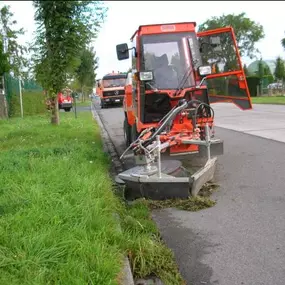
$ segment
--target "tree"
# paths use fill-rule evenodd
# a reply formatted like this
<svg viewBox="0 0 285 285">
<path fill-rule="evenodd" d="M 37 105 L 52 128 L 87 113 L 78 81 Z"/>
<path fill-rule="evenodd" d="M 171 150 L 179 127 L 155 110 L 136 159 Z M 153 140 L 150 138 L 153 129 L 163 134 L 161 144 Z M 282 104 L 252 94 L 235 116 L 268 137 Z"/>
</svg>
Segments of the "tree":
<svg viewBox="0 0 285 285">
<path fill-rule="evenodd" d="M 243 69 L 246 76 L 250 75 L 249 74 L 248 69 L 246 64 L 244 64 Z"/>
<path fill-rule="evenodd" d="M 5 80 L 6 73 L 17 75 L 15 76 L 23 75 L 23 71 L 26 64 L 26 59 L 25 61 L 24 55 L 26 51 L 26 48 L 18 43 L 18 36 L 24 34 L 23 29 L 16 29 L 15 26 L 17 24 L 17 20 L 13 20 L 13 14 L 10 10 L 10 6 L 4 5 L 0 10 L 0 77 L 1 89 L 5 89 L 5 83 L 9 82 Z M 6 98 L 3 94 L 0 98 L 0 117 L 7 117 L 9 114 L 8 110 L 11 106 L 7 104 Z"/>
<path fill-rule="evenodd" d="M 74 73 L 76 69 L 80 64 L 80 58 L 81 52 L 96 37 L 103 21 L 106 15 L 107 10 L 104 6 L 103 2 L 99 1 L 52 1 L 34 0 L 33 3 L 36 10 L 35 19 L 37 25 L 36 36 L 34 46 L 34 67 L 37 79 L 47 91 L 48 97 L 51 103 L 51 124 L 59 124 L 59 119 L 57 95 L 63 88 L 67 84 L 69 75 Z"/>
<path fill-rule="evenodd" d="M 285 38 L 283 38 L 281 42 L 284 49 L 285 49 Z"/>
<path fill-rule="evenodd" d="M 270 69 L 268 65 L 265 65 L 264 68 L 264 72 L 263 70 L 264 76 L 272 76 L 271 70 Z"/>
<path fill-rule="evenodd" d="M 284 61 L 280 58 L 282 57 L 278 57 L 276 60 L 276 66 L 274 74 L 275 78 L 275 79 L 279 80 L 283 82 L 285 81 L 285 70 Z"/>
<path fill-rule="evenodd" d="M 217 17 L 212 17 L 204 22 L 198 27 L 198 31 L 202 31 L 224 27 L 229 26 L 233 27 L 237 42 L 241 57 L 242 56 L 248 56 L 252 59 L 255 55 L 255 53 L 259 52 L 255 45 L 257 42 L 265 37 L 263 26 L 253 21 L 247 17 L 245 13 L 241 13 L 237 15 L 232 14 L 224 15 Z"/>
<path fill-rule="evenodd" d="M 262 60 L 262 58 L 261 58 L 258 63 L 258 75 L 260 79 L 262 79 L 264 75 L 264 66 Z"/>
<path fill-rule="evenodd" d="M 25 59 L 25 55 L 27 51 L 26 47 L 18 43 L 18 37 L 24 34 L 24 29 L 15 29 L 15 25 L 17 24 L 17 21 L 12 19 L 14 15 L 10 10 L 10 6 L 5 5 L 1 8 L 0 13 L 0 50 L 1 48 L 0 55 L 0 74 L 2 77 L 5 72 L 11 72 L 17 76 L 21 74 L 27 63 L 27 60 Z"/>
<path fill-rule="evenodd" d="M 285 51 L 285 38 L 284 38 L 281 40 L 281 44 Z"/>
<path fill-rule="evenodd" d="M 84 93 L 84 91 L 88 91 L 88 92 L 92 91 L 93 87 L 95 83 L 96 73 L 95 73 L 98 68 L 98 57 L 96 57 L 96 53 L 93 48 L 94 47 L 88 47 L 90 48 L 86 48 L 82 51 L 80 60 L 81 60 L 80 64 L 76 70 L 76 78 L 81 88 L 82 98 L 83 102 L 85 98 Z"/>
</svg>

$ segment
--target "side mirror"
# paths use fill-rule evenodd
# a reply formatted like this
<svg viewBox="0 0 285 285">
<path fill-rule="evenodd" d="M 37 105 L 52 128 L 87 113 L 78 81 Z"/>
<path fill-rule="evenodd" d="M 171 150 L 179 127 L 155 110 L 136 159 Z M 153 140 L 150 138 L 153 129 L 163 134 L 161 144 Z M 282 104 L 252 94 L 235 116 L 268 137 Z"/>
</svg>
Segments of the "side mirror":
<svg viewBox="0 0 285 285">
<path fill-rule="evenodd" d="M 125 42 L 124 44 L 120 44 L 116 46 L 116 48 L 117 56 L 118 60 L 122 60 L 130 58 L 129 57 L 129 51 L 128 46 Z"/>
</svg>

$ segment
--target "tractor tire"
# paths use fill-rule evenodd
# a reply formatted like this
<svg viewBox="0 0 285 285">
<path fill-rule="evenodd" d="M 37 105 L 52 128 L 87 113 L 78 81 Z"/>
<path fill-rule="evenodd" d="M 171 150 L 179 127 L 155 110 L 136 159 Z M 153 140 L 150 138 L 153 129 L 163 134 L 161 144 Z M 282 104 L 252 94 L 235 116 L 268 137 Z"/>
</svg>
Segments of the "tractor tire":
<svg viewBox="0 0 285 285">
<path fill-rule="evenodd" d="M 124 138 L 126 147 L 128 147 L 131 143 L 131 127 L 128 122 L 127 119 L 126 115 L 125 117 L 124 122 Z"/>
<path fill-rule="evenodd" d="M 135 124 L 131 126 L 131 142 L 133 142 L 138 138 L 139 134 L 137 131 L 136 124 Z"/>
<path fill-rule="evenodd" d="M 64 108 L 65 112 L 70 112 L 71 110 L 71 108 Z"/>
</svg>

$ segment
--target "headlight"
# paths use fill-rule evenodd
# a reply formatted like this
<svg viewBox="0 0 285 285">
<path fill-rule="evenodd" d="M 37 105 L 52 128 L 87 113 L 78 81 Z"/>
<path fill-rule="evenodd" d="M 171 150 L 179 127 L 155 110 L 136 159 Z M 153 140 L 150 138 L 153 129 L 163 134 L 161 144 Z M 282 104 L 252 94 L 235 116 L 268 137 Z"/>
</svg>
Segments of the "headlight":
<svg viewBox="0 0 285 285">
<path fill-rule="evenodd" d="M 149 71 L 145 72 L 140 72 L 139 75 L 141 81 L 149 81 L 153 80 L 153 75 L 152 71 Z"/>
<path fill-rule="evenodd" d="M 199 74 L 200 76 L 204 76 L 208 75 L 212 73 L 211 66 L 200 66 L 198 69 Z"/>
</svg>

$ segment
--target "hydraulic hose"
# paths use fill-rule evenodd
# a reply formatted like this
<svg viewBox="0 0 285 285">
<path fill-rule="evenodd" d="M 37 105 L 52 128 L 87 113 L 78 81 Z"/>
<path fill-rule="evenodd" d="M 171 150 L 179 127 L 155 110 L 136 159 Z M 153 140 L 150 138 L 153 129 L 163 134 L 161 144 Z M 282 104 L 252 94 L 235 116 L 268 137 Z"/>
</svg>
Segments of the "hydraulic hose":
<svg viewBox="0 0 285 285">
<path fill-rule="evenodd" d="M 169 112 L 170 113 L 166 115 L 162 123 L 156 130 L 149 139 L 148 139 L 143 143 L 144 147 L 145 147 L 150 144 L 153 140 L 155 140 L 157 135 L 161 134 L 161 133 L 170 122 L 173 121 L 173 120 L 178 113 L 187 108 L 190 104 L 195 103 L 200 103 L 201 106 L 201 101 L 197 100 L 192 100 L 187 102 L 185 99 L 183 99 L 179 101 L 179 105 L 175 108 Z"/>
<path fill-rule="evenodd" d="M 200 108 L 200 107 L 204 105 L 207 108 L 211 111 L 212 111 L 213 115 L 213 119 L 214 117 L 214 111 L 212 107 L 209 104 L 202 102 L 196 107 L 195 112 L 193 126 L 194 130 L 196 128 L 197 122 L 197 117 L 198 111 Z"/>
</svg>

